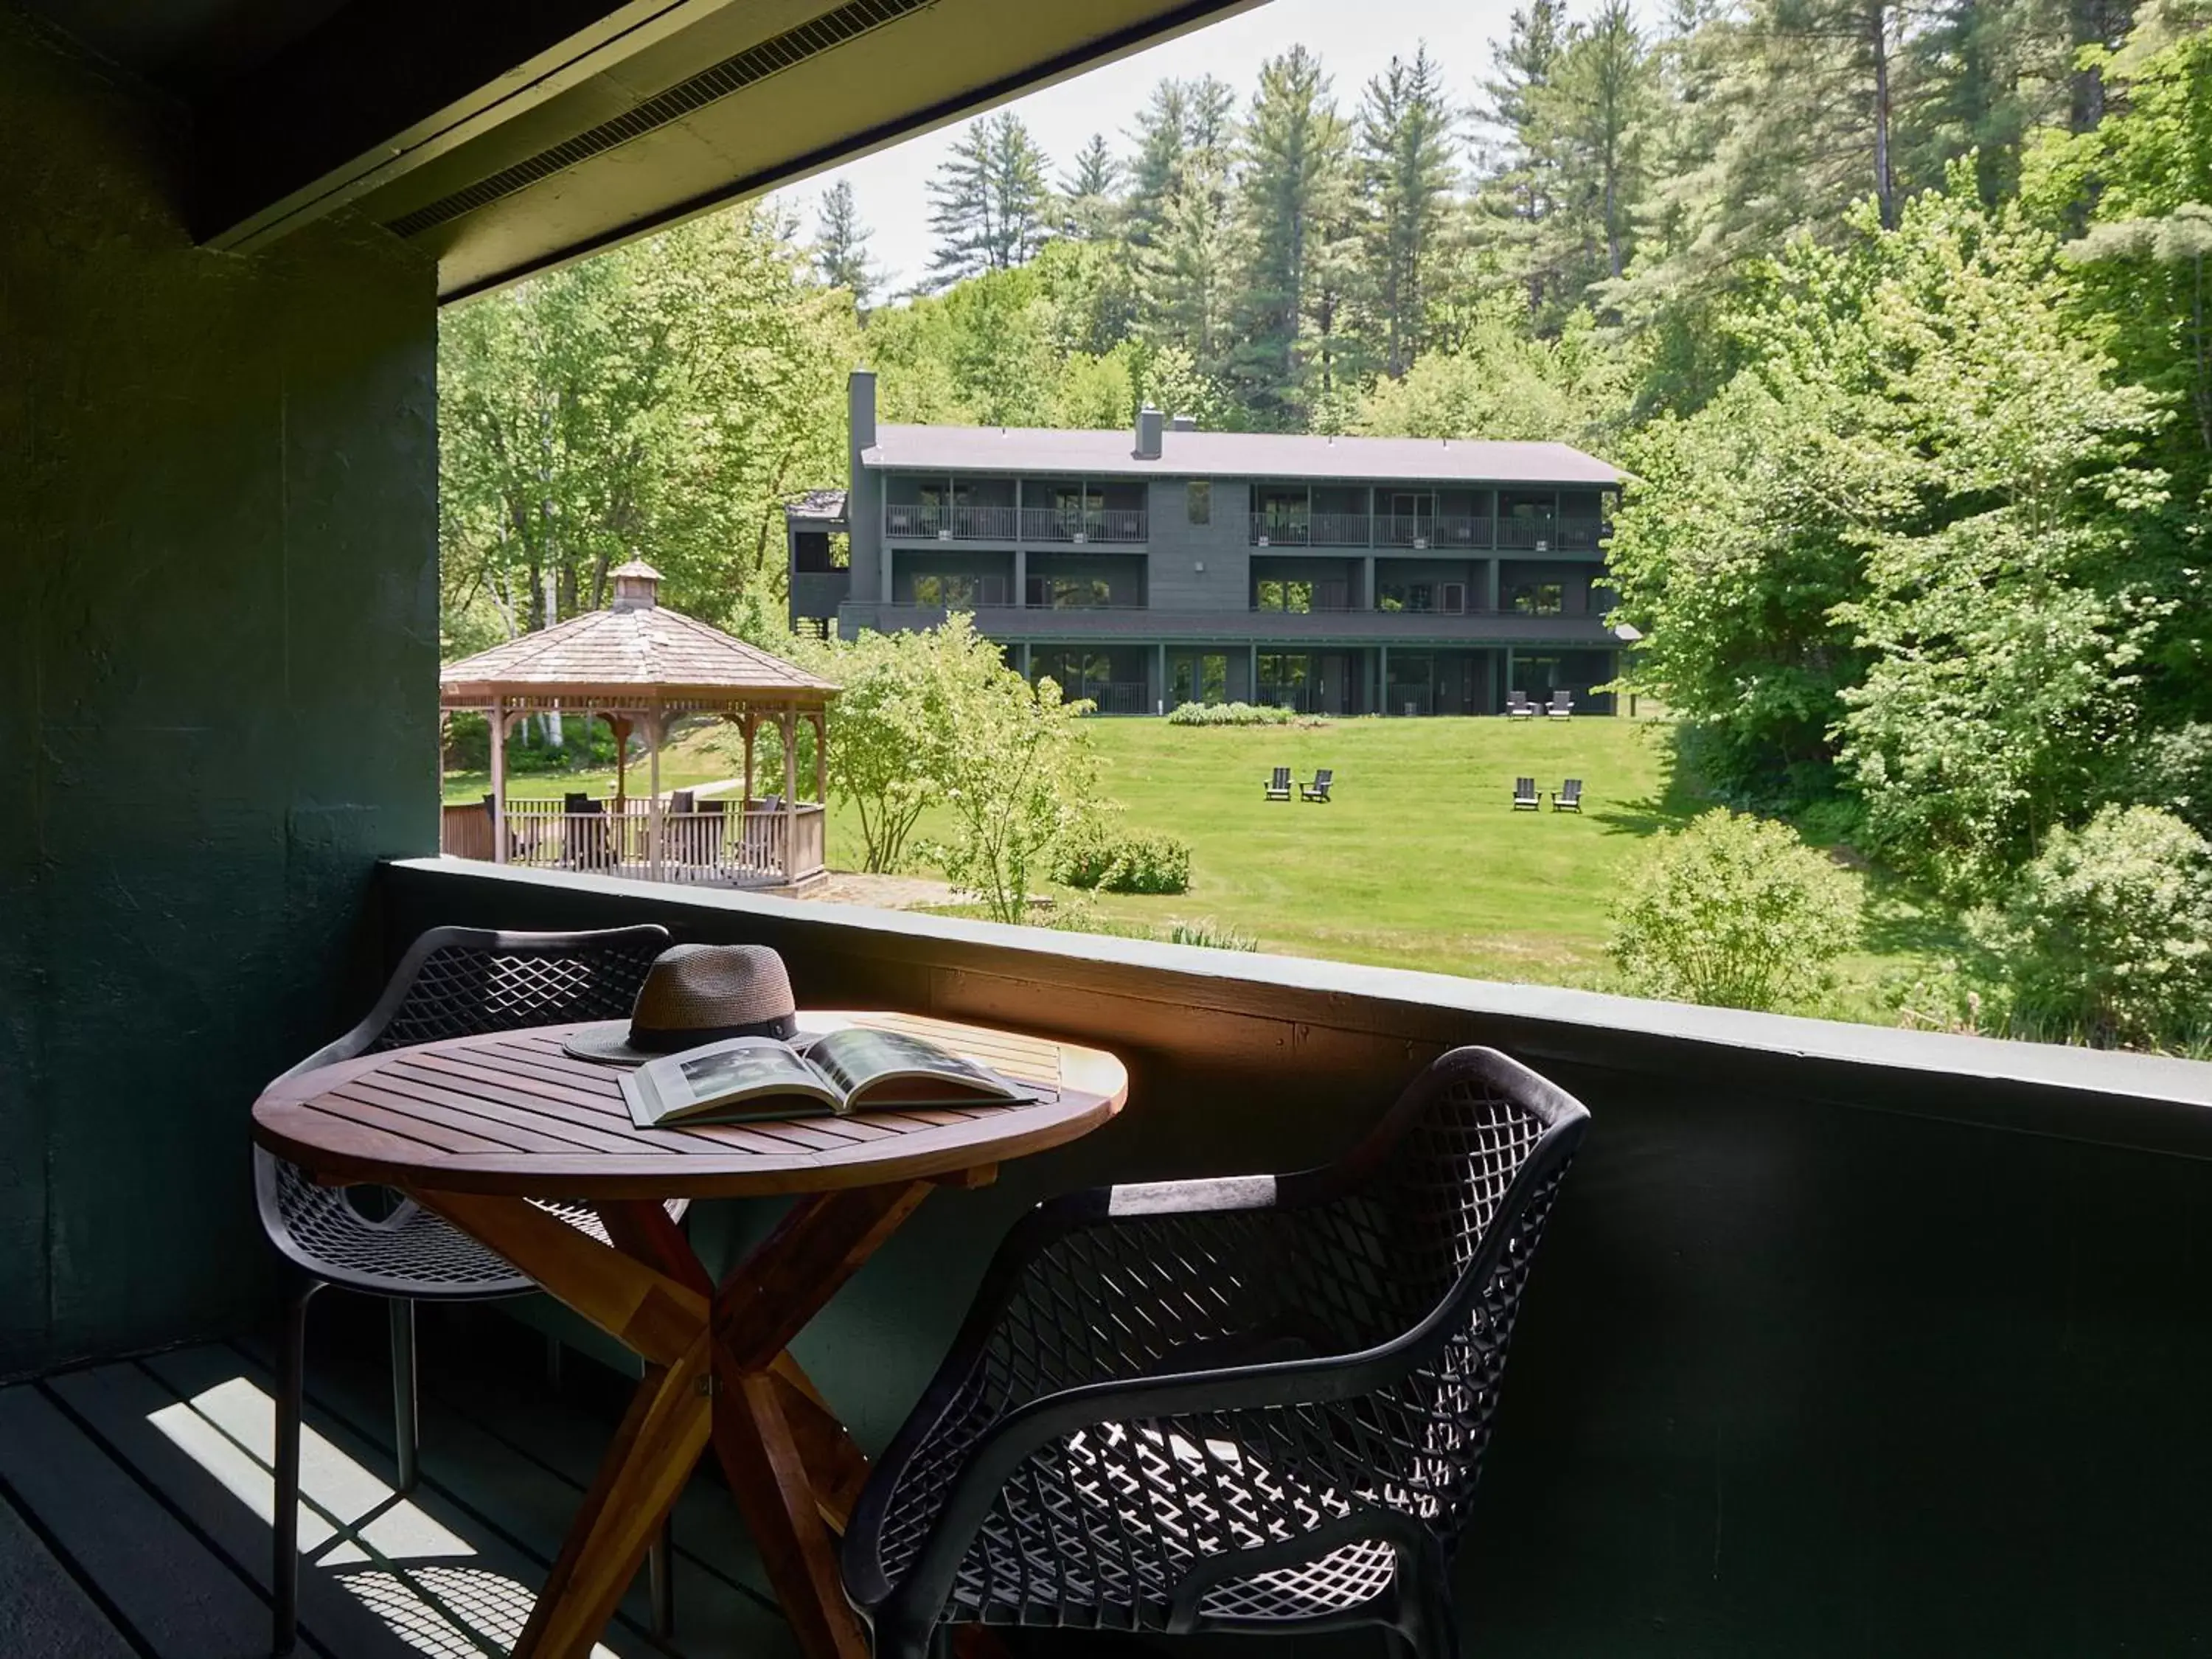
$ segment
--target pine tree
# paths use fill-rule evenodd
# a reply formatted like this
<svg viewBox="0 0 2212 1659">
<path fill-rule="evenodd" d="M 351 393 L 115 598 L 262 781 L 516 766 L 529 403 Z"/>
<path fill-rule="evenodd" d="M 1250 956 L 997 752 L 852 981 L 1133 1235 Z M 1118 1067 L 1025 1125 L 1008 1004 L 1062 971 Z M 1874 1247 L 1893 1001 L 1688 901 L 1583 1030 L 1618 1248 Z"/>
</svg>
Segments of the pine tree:
<svg viewBox="0 0 2212 1659">
<path fill-rule="evenodd" d="M 1369 83 L 1361 111 L 1358 142 L 1364 191 L 1370 214 L 1367 260 L 1375 291 L 1382 371 L 1394 377 L 1403 374 L 1424 344 L 1429 280 L 1453 182 L 1453 119 L 1443 91 L 1443 76 L 1422 45 L 1410 64 L 1395 58 L 1387 71 Z"/>
<path fill-rule="evenodd" d="M 1755 0 L 1747 40 L 1758 93 L 1746 106 L 1749 119 L 1740 131 L 1727 191 L 1749 240 L 1777 241 L 1802 228 L 1834 234 L 1850 201 L 1871 193 L 1883 227 L 1895 225 L 1899 198 L 1893 149 L 1896 111 L 1893 80 L 1903 26 L 1899 0 Z"/>
<path fill-rule="evenodd" d="M 1194 182 L 1218 192 L 1225 190 L 1235 94 L 1227 83 L 1210 76 L 1187 82 L 1169 78 L 1158 82 L 1132 133 L 1134 154 L 1127 172 L 1128 240 L 1137 248 L 1154 245 L 1171 216 L 1174 197 Z"/>
<path fill-rule="evenodd" d="M 1265 424 L 1298 428 L 1357 368 L 1345 361 L 1350 344 L 1347 245 L 1356 246 L 1349 136 L 1318 59 L 1300 46 L 1264 64 L 1244 131 L 1237 198 L 1243 254 L 1238 286 L 1238 336 L 1231 366 L 1256 418 Z"/>
<path fill-rule="evenodd" d="M 1119 191 L 1122 168 L 1101 134 L 1095 134 L 1077 157 L 1073 169 L 1060 183 L 1062 234 L 1072 240 L 1088 242 L 1103 241 L 1111 237 L 1118 227 L 1121 206 Z"/>
<path fill-rule="evenodd" d="M 1500 221 L 1498 256 L 1525 287 L 1532 315 L 1540 312 L 1559 285 L 1535 249 L 1539 231 L 1556 207 L 1556 161 L 1543 127 L 1539 104 L 1557 69 L 1567 32 L 1565 0 L 1531 0 L 1528 7 L 1511 13 L 1506 40 L 1493 51 L 1493 75 L 1482 84 L 1486 100 L 1480 117 L 1486 131 L 1485 191 L 1491 214 Z"/>
<path fill-rule="evenodd" d="M 2023 146 L 2035 128 L 2067 123 L 2075 80 L 2069 27 L 2079 13 L 2063 0 L 1935 0 L 1908 39 L 1903 67 L 1905 83 L 1899 99 L 1898 171 L 1905 191 L 1942 187 L 1951 162 L 1973 152 L 1977 189 L 1984 206 L 1996 207 L 2018 192 Z"/>
<path fill-rule="evenodd" d="M 1618 282 L 1627 265 L 1632 221 L 1642 185 L 1642 148 L 1651 94 L 1652 64 L 1626 0 L 1607 0 L 1592 20 L 1572 29 L 1552 82 L 1537 97 L 1544 124 L 1550 128 L 1574 251 L 1584 266 L 1601 259 L 1601 277 Z M 1578 303 L 1593 276 L 1583 276 L 1571 295 Z"/>
<path fill-rule="evenodd" d="M 1226 83 L 1209 76 L 1191 82 L 1162 81 L 1139 118 L 1125 210 L 1125 228 L 1145 339 L 1184 351 L 1204 376 L 1218 375 L 1225 367 L 1232 261 L 1230 140 L 1234 94 Z"/>
<path fill-rule="evenodd" d="M 931 280 L 939 288 L 985 271 L 1012 269 L 1031 259 L 1047 238 L 1050 195 L 1046 182 L 1046 159 L 1018 116 L 1009 111 L 972 125 L 953 144 L 951 155 L 928 187 L 932 204 L 931 228 L 939 239 L 931 265 Z"/>
<path fill-rule="evenodd" d="M 1188 124 L 1188 95 L 1184 82 L 1168 77 L 1157 83 L 1131 134 L 1134 155 L 1129 167 L 1127 233 L 1132 246 L 1145 247 L 1156 244 L 1168 215 L 1169 204 L 1183 174 Z"/>
<path fill-rule="evenodd" d="M 817 213 L 817 238 L 811 252 L 815 269 L 824 285 L 851 293 L 856 307 L 865 312 L 872 295 L 881 285 L 882 273 L 868 251 L 872 232 L 859 217 L 853 187 L 849 180 L 840 180 L 823 194 Z"/>
</svg>

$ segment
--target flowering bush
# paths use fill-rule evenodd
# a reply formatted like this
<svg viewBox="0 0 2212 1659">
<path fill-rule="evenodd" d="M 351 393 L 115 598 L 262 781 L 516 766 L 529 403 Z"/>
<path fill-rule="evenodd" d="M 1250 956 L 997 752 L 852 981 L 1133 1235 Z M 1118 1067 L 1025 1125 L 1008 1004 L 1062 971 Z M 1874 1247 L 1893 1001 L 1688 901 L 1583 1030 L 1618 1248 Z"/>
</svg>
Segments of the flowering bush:
<svg viewBox="0 0 2212 1659">
<path fill-rule="evenodd" d="M 1221 704 L 1186 703 L 1176 706 L 1165 718 L 1170 725 L 1200 726 L 1233 726 L 1294 724 L 1299 717 L 1292 708 L 1237 702 Z"/>
</svg>

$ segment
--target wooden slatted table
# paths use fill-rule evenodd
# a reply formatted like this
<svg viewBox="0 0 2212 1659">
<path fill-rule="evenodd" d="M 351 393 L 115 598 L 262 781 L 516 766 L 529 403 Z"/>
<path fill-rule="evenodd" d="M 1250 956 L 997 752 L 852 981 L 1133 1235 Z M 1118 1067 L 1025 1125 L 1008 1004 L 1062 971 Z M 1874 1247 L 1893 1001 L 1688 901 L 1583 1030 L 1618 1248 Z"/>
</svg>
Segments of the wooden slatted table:
<svg viewBox="0 0 2212 1659">
<path fill-rule="evenodd" d="M 936 1185 L 981 1186 L 1004 1160 L 1073 1140 L 1111 1118 L 1126 1101 L 1125 1068 L 1105 1052 L 919 1017 L 826 1011 L 800 1017 L 811 1033 L 854 1024 L 926 1036 L 1042 1091 L 1036 1103 L 795 1120 L 677 1131 L 639 1131 L 630 1123 L 613 1067 L 570 1058 L 559 1046 L 572 1025 L 441 1042 L 347 1060 L 271 1085 L 252 1111 L 256 1140 L 327 1183 L 373 1182 L 395 1187 L 481 1241 L 641 1357 L 647 1369 L 514 1651 L 532 1659 L 588 1654 L 696 1464 L 711 1443 L 808 1659 L 866 1659 L 866 1641 L 842 1594 L 834 1543 L 866 1477 L 866 1460 L 787 1350 L 789 1341 Z M 668 1199 L 799 1194 L 779 1226 L 717 1285 L 663 1207 Z M 532 1200 L 588 1202 L 606 1225 L 605 1244 Z"/>
</svg>

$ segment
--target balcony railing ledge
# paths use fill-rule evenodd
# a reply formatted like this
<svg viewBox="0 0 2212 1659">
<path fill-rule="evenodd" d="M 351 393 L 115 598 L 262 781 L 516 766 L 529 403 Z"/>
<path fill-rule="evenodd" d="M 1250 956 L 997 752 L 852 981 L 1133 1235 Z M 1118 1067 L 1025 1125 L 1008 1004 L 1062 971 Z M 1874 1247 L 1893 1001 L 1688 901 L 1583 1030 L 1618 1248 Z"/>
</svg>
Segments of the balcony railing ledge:
<svg viewBox="0 0 2212 1659">
<path fill-rule="evenodd" d="M 1529 1060 L 1701 1078 L 1717 1064 L 1778 1086 L 1766 1097 L 1784 1111 L 1808 1100 L 2195 1157 L 2212 1157 L 2212 1063 L 1650 1001 L 1593 992 L 1474 980 L 1420 971 L 1195 947 L 655 884 L 427 857 L 389 861 L 384 873 L 400 932 L 443 921 L 511 927 L 561 927 L 661 920 L 682 939 L 763 941 L 786 951 L 803 995 L 834 965 L 830 991 L 842 1000 L 894 981 L 922 988 L 927 1012 L 1048 1024 L 1143 1048 L 1152 1038 L 1125 1018 L 1129 1005 L 1151 1005 L 1162 1030 L 1194 1019 L 1291 1025 L 1413 1043 L 1493 1042 Z M 1108 1023 L 1095 1033 L 1073 1027 L 1094 1013 Z M 1015 987 L 1050 988 L 1032 1004 Z"/>
</svg>

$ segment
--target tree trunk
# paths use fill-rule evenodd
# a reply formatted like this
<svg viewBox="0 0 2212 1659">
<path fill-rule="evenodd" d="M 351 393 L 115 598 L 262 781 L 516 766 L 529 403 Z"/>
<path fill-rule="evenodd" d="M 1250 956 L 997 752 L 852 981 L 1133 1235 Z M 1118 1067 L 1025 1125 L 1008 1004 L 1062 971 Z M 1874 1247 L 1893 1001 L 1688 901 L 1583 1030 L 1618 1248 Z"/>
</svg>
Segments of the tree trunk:
<svg viewBox="0 0 2212 1659">
<path fill-rule="evenodd" d="M 2100 69 L 2093 65 L 2076 69 L 2071 77 L 2069 125 L 2071 131 L 2079 134 L 2094 130 L 2102 122 L 2106 98 Z M 2069 40 L 2076 54 L 2086 46 L 2108 45 L 2112 27 L 2112 9 L 2106 0 L 2072 0 L 2069 18 Z"/>
<path fill-rule="evenodd" d="M 1880 221 L 1884 228 L 1895 228 L 1896 208 L 1890 153 L 1892 110 L 1887 31 L 1888 0 L 1872 0 L 1867 13 L 1874 81 L 1874 156 L 1875 184 Z"/>
<path fill-rule="evenodd" d="M 1604 213 L 1607 249 L 1607 266 L 1610 277 L 1617 283 L 1623 276 L 1623 258 L 1619 222 L 1619 156 L 1617 145 L 1609 145 L 1604 171 Z"/>
</svg>

